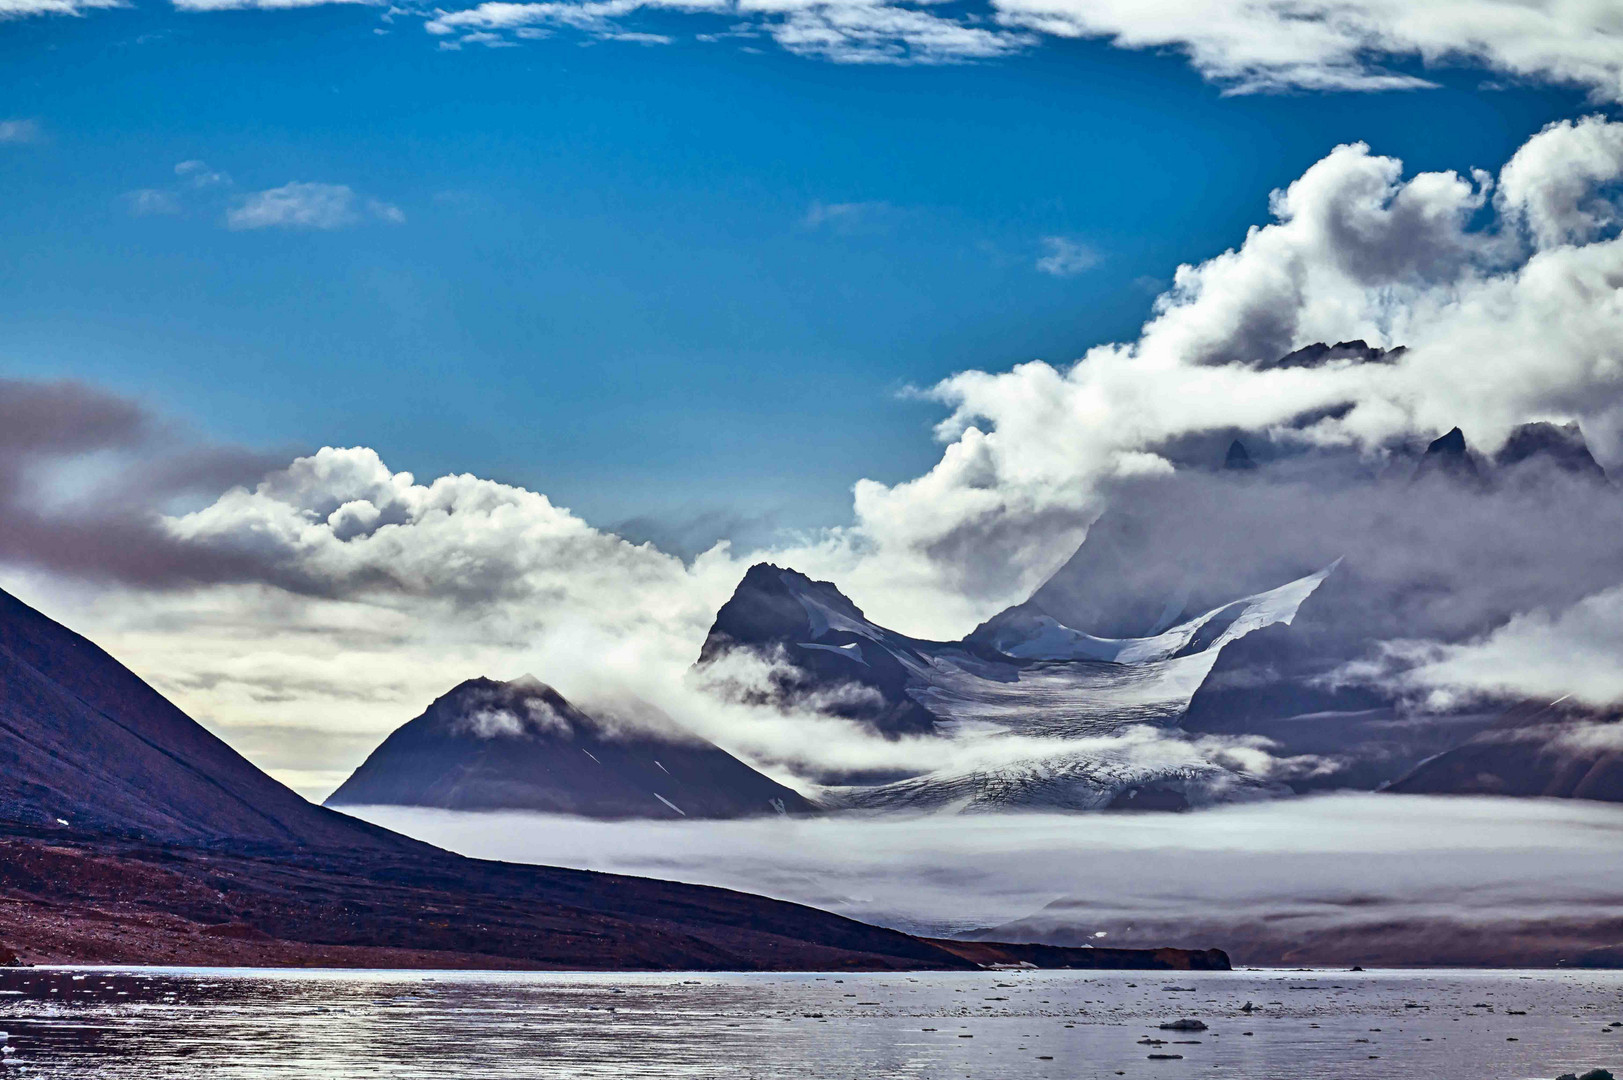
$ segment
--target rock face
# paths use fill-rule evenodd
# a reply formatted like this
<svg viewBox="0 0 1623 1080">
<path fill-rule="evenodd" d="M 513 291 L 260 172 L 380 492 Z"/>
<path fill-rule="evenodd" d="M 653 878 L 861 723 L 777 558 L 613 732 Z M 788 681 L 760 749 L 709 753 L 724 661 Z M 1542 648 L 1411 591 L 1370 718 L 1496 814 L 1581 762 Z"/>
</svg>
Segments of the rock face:
<svg viewBox="0 0 1623 1080">
<path fill-rule="evenodd" d="M 1418 717 L 1404 714 L 1398 694 L 1375 686 L 1349 684 L 1335 672 L 1377 653 L 1380 637 L 1402 636 L 1404 628 L 1376 609 L 1383 592 L 1379 567 L 1367 567 L 1350 557 L 1303 606 L 1290 626 L 1274 626 L 1252 634 L 1225 650 L 1192 700 L 1183 725 L 1194 732 L 1268 738 L 1281 756 L 1313 756 L 1337 762 L 1335 770 L 1292 778 L 1291 785 L 1299 791 L 1333 788 L 1373 789 L 1393 783 L 1430 758 L 1468 742 L 1497 718 L 1500 708 L 1468 709 L 1442 716 Z M 1457 426 L 1433 441 L 1412 469 L 1414 514 L 1426 514 L 1430 492 L 1452 486 L 1489 496 L 1519 483 L 1595 484 L 1597 497 L 1606 497 L 1605 475 L 1590 453 L 1577 426 L 1533 423 L 1516 428 L 1492 460 L 1476 452 Z M 1374 626 L 1382 626 L 1384 635 L 1370 635 Z"/>
<path fill-rule="evenodd" d="M 0 591 L 0 820 L 50 828 L 71 828 L 176 843 L 228 843 L 278 847 L 371 848 L 396 849 L 412 843 L 385 831 L 311 804 L 252 765 L 90 641 L 56 623 L 10 595 Z"/>
<path fill-rule="evenodd" d="M 667 719 L 645 715 L 633 722 L 588 715 L 533 677 L 505 683 L 482 678 L 466 681 L 432 703 L 424 713 L 393 732 L 327 801 L 328 806 L 379 804 L 439 807 L 462 810 L 516 809 L 604 818 L 727 818 L 777 813 L 806 814 L 816 810 L 800 793 L 774 781 L 714 745 L 675 728 Z"/>
<path fill-rule="evenodd" d="M 1390 349 L 1370 346 L 1362 338 L 1330 345 L 1322 342 L 1306 345 L 1287 354 L 1271 364 L 1258 365 L 1263 369 L 1274 368 L 1314 368 L 1334 362 L 1355 363 L 1392 363 L 1407 350 L 1401 346 Z"/>
<path fill-rule="evenodd" d="M 1512 469 L 1525 463 L 1545 462 L 1567 472 L 1597 480 L 1606 479 L 1605 472 L 1592 455 L 1578 425 L 1574 423 L 1559 425 L 1547 422 L 1523 424 L 1514 430 L 1495 458 L 1495 463 L 1503 469 Z"/>
<path fill-rule="evenodd" d="M 1228 470 L 1234 470 L 1247 471 L 1256 469 L 1256 464 L 1243 444 L 1239 439 L 1235 439 L 1230 444 L 1225 456 L 1223 467 Z"/>
<path fill-rule="evenodd" d="M 1429 444 L 1415 471 L 1415 479 L 1420 479 L 1440 475 L 1454 480 L 1474 482 L 1482 480 L 1482 470 L 1475 455 L 1469 450 L 1462 429 L 1455 427 Z"/>
<path fill-rule="evenodd" d="M 787 706 L 839 712 L 885 736 L 916 735 L 974 745 L 958 758 L 972 763 L 915 775 L 825 775 L 825 800 L 834 806 L 874 809 L 1101 809 L 1124 806 L 1190 807 L 1259 793 L 1262 783 L 1188 751 L 1170 753 L 1148 765 L 1117 737 L 1132 726 L 1173 726 L 1223 647 L 1256 630 L 1289 619 L 1329 570 L 1215 607 L 1148 635 L 1125 638 L 1094 637 L 1029 606 L 1011 609 L 959 642 L 937 642 L 908 637 L 873 623 L 831 584 L 764 563 L 751 569 L 717 619 L 697 664 L 698 674 L 722 692 Z M 769 673 L 766 679 L 730 681 L 742 663 Z"/>
<path fill-rule="evenodd" d="M 1468 741 L 1427 760 L 1389 786 L 1386 791 L 1407 794 L 1463 794 L 1571 798 L 1623 802 L 1623 712 L 1593 710 L 1562 701 L 1554 703 L 1528 702 L 1514 707 Z"/>
<path fill-rule="evenodd" d="M 715 671 L 720 662 L 740 651 L 770 667 L 764 683 L 736 691 L 750 701 L 789 705 L 816 694 L 824 711 L 865 723 L 880 734 L 893 737 L 934 732 L 939 718 L 906 693 L 910 668 L 924 660 L 917 646 L 933 645 L 892 634 L 875 625 L 831 583 L 813 580 L 793 570 L 764 563 L 751 566 L 729 600 L 720 609 L 702 647 L 697 666 L 700 671 Z M 841 693 L 827 693 L 833 687 L 845 688 Z"/>
</svg>

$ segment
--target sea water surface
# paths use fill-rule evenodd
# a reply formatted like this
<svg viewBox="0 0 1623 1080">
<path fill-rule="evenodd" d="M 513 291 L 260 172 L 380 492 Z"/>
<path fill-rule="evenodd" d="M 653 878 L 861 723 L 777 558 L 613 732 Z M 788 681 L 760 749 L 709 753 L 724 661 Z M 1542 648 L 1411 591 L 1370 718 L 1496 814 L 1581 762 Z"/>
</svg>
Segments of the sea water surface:
<svg viewBox="0 0 1623 1080">
<path fill-rule="evenodd" d="M 620 974 L 60 967 L 0 972 L 0 1026 L 8 1035 L 4 1077 L 271 1080 L 587 1078 L 957 1078 L 996 1080 L 1096 1077 L 1340 1080 L 1351 1077 L 1479 1080 L 1537 1078 L 1623 1064 L 1623 972 L 1469 971 L 1010 972 L 885 974 Z M 1183 1017 L 1204 1022 L 1205 1031 L 1164 1031 L 1160 1025 Z"/>
</svg>

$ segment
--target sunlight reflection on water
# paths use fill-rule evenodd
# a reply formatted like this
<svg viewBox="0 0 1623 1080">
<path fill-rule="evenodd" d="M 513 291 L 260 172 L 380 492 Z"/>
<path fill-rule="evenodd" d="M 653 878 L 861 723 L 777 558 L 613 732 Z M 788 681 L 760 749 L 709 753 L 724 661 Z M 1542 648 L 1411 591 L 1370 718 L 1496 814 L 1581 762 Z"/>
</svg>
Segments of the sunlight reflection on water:
<svg viewBox="0 0 1623 1080">
<path fill-rule="evenodd" d="M 0 972 L 0 1022 L 16 1051 L 0 1074 L 10 1078 L 219 1078 L 231 1080 L 347 1080 L 351 1078 L 718 1077 L 850 1080 L 869 1077 L 1055 1080 L 1083 1076 L 1262 1078 L 1543 1078 L 1621 1062 L 1623 972 L 1056 972 L 848 975 L 498 973 L 99 968 L 51 968 Z M 1177 1017 L 1201 1018 L 1208 1032 L 1163 1032 L 1157 1025 Z"/>
</svg>

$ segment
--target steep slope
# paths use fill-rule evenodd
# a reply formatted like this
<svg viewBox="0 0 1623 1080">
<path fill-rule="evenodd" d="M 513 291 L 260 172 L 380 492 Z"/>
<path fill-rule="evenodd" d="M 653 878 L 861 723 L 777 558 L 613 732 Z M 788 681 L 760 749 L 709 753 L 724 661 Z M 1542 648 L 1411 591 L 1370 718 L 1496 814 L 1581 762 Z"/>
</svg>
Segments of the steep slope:
<svg viewBox="0 0 1623 1080">
<path fill-rule="evenodd" d="M 326 802 L 330 806 L 378 804 L 429 806 L 466 810 L 519 809 L 607 818 L 726 818 L 773 813 L 810 813 L 816 809 L 802 795 L 766 777 L 714 745 L 646 716 L 638 723 L 616 722 L 581 712 L 545 683 L 528 678 L 505 683 L 482 678 L 464 682 L 431 704 L 424 713 L 393 732 Z"/>
<path fill-rule="evenodd" d="M 924 662 L 924 653 L 940 643 L 918 642 L 876 626 L 831 583 L 814 581 L 795 571 L 764 563 L 752 566 L 718 613 L 700 652 L 696 668 L 731 684 L 734 692 L 750 700 L 789 705 L 816 695 L 823 711 L 865 723 L 879 733 L 892 737 L 933 732 L 939 719 L 907 693 L 911 671 Z M 743 687 L 721 670 L 723 661 L 740 650 L 772 666 L 768 687 Z M 829 694 L 835 686 L 851 692 Z"/>
<path fill-rule="evenodd" d="M 1525 463 L 1546 463 L 1564 471 L 1594 480 L 1606 480 L 1606 473 L 1594 458 L 1578 425 L 1574 423 L 1559 425 L 1547 422 L 1535 422 L 1522 425 L 1514 430 L 1495 458 L 1495 463 L 1503 469 L 1512 469 Z"/>
<path fill-rule="evenodd" d="M 1394 793 L 1551 797 L 1623 802 L 1623 712 L 1593 710 L 1564 700 L 1551 703 L 1525 702 L 1509 710 L 1468 741 L 1423 762 L 1384 789 Z"/>
<path fill-rule="evenodd" d="M 574 870 L 469 860 L 305 802 L 230 750 L 99 648 L 8 595 L 0 594 L 0 899 L 0 950 L 37 962 L 239 963 L 563 969 L 877 970 L 974 968 L 975 962 L 919 938 L 798 905 L 721 889 Z"/>
<path fill-rule="evenodd" d="M 912 734 L 950 743 L 962 764 L 915 776 L 825 776 L 825 798 L 837 805 L 879 809 L 1095 809 L 1144 794 L 1147 804 L 1194 805 L 1259 789 L 1259 782 L 1195 754 L 1141 756 L 1129 729 L 1174 726 L 1224 647 L 1254 631 L 1293 618 L 1297 608 L 1329 574 L 1331 569 L 1219 606 L 1149 637 L 1105 638 L 1081 632 L 1048 616 L 1021 609 L 990 621 L 961 642 L 935 642 L 907 637 L 873 623 L 829 583 L 813 581 L 794 571 L 763 564 L 752 568 L 720 615 L 701 655 L 697 670 L 725 693 L 763 696 L 785 706 L 824 707 L 830 702 L 855 702 L 845 714 L 887 735 Z M 772 667 L 770 689 L 727 682 L 727 664 L 740 649 Z M 895 717 L 910 717 L 908 728 L 885 723 Z"/>
<path fill-rule="evenodd" d="M 1466 742 L 1494 721 L 1498 711 L 1467 707 L 1444 715 L 1414 714 L 1405 709 L 1398 693 L 1375 686 L 1350 684 L 1337 672 L 1379 654 L 1379 641 L 1412 632 L 1385 599 L 1393 595 L 1393 582 L 1382 579 L 1382 568 L 1352 557 L 1304 605 L 1290 627 L 1276 626 L 1250 636 L 1225 650 L 1192 700 L 1183 725 L 1191 731 L 1236 736 L 1260 736 L 1273 741 L 1280 755 L 1312 755 L 1336 767 L 1292 779 L 1292 786 L 1301 791 L 1329 788 L 1373 789 L 1394 782 L 1427 759 Z M 1416 465 L 1398 464 L 1395 474 L 1400 480 L 1409 469 L 1412 513 L 1422 516 L 1432 512 L 1429 494 L 1450 489 L 1476 492 L 1486 498 L 1513 485 L 1594 484 L 1597 497 L 1607 497 L 1606 476 L 1589 451 L 1577 426 L 1531 423 L 1517 427 L 1492 461 L 1475 453 L 1458 427 L 1432 441 Z M 1429 586 L 1417 580 L 1405 595 L 1423 597 Z M 1468 556 L 1471 540 L 1465 536 L 1458 551 Z M 1364 552 L 1379 563 L 1382 551 Z"/>
<path fill-rule="evenodd" d="M 259 770 L 90 641 L 56 623 L 10 595 L 0 591 L 0 820 L 122 834 L 163 842 L 190 843 L 224 842 L 271 847 L 398 848 L 411 842 L 351 818 L 314 806 Z"/>
</svg>

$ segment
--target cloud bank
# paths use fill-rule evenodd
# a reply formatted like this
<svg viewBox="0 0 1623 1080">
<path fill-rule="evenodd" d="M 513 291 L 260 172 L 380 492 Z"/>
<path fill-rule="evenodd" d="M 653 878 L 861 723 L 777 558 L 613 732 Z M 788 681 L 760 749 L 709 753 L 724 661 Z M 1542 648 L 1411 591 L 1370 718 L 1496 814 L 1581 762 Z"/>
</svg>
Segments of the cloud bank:
<svg viewBox="0 0 1623 1080">
<path fill-rule="evenodd" d="M 1347 935 L 1363 961 L 1385 951 L 1390 962 L 1414 963 L 1391 950 L 1408 946 L 1414 931 L 1477 941 L 1520 932 L 1544 933 L 1544 949 L 1569 936 L 1589 945 L 1608 944 L 1623 913 L 1618 816 L 1611 806 L 1549 801 L 1446 799 L 1365 794 L 1235 806 L 1181 815 L 1095 815 L 1083 831 L 1069 815 L 1011 815 L 945 818 L 841 818 L 682 823 L 606 823 L 508 813 L 486 814 L 385 807 L 359 808 L 359 816 L 467 855 L 636 874 L 733 888 L 806 903 L 861 919 L 928 933 L 957 932 L 1020 922 L 1033 936 L 1126 945 L 1224 945 L 1244 960 L 1280 962 L 1278 940 L 1247 937 L 1246 927 L 1272 920 L 1321 958 L 1337 957 L 1337 936 Z"/>
</svg>

